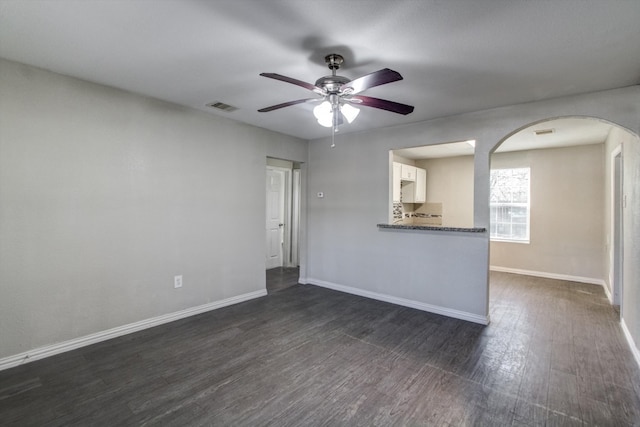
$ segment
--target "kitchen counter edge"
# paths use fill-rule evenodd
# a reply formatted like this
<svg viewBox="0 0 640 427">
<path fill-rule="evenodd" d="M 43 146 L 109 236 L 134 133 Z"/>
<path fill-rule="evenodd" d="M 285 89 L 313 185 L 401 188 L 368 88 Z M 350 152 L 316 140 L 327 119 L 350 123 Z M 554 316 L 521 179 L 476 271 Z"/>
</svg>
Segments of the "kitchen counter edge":
<svg viewBox="0 0 640 427">
<path fill-rule="evenodd" d="M 381 229 L 411 230 L 439 231 L 454 232 L 458 232 L 481 233 L 486 232 L 486 228 L 482 227 L 474 227 L 470 228 L 460 227 L 448 227 L 428 225 L 399 224 L 389 224 L 381 223 L 376 226 Z"/>
</svg>

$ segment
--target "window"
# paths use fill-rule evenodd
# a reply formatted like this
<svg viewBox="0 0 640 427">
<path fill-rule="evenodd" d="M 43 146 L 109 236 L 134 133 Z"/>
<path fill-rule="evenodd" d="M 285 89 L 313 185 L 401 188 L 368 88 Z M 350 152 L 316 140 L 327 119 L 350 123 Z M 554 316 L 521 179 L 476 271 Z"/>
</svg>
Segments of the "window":
<svg viewBox="0 0 640 427">
<path fill-rule="evenodd" d="M 528 243 L 530 234 L 530 168 L 517 168 L 513 169 L 497 169 L 491 170 L 490 210 L 490 236 L 492 240 L 513 241 Z"/>
</svg>

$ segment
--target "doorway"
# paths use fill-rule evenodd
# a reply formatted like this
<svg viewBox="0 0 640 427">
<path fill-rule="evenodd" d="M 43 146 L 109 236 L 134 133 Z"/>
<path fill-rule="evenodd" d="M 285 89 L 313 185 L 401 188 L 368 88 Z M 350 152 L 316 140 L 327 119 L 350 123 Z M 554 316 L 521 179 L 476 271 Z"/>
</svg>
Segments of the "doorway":
<svg viewBox="0 0 640 427">
<path fill-rule="evenodd" d="M 624 281 L 626 274 L 625 256 L 629 259 L 628 249 L 632 239 L 629 230 L 625 230 L 623 214 L 625 207 L 624 183 L 635 182 L 626 178 L 623 163 L 634 159 L 634 155 L 623 156 L 623 143 L 637 141 L 637 137 L 613 123 L 589 117 L 564 117 L 545 120 L 528 125 L 514 132 L 495 147 L 491 157 L 491 168 L 518 167 L 531 167 L 533 186 L 535 177 L 537 190 L 532 189 L 531 233 L 531 243 L 523 244 L 506 244 L 492 240 L 490 244 L 490 266 L 491 270 L 590 284 L 601 285 L 612 305 L 621 307 L 619 313 L 623 316 Z M 519 151 L 515 144 L 522 144 L 523 148 Z M 564 133 L 568 138 L 563 142 Z"/>
<path fill-rule="evenodd" d="M 622 290 L 623 276 L 623 205 L 623 173 L 622 150 L 620 145 L 611 152 L 611 183 L 612 187 L 611 196 L 611 233 L 612 239 L 610 247 L 610 279 L 613 291 L 612 300 L 613 305 L 621 306 L 623 294 Z"/>
<path fill-rule="evenodd" d="M 285 289 L 298 283 L 299 279 L 299 242 L 301 187 L 301 175 L 300 164 L 290 161 L 271 158 L 267 158 L 266 177 L 266 261 L 266 285 L 268 293 Z"/>
<path fill-rule="evenodd" d="M 299 260 L 300 199 L 301 193 L 301 182 L 300 165 L 294 162 L 280 159 L 267 158 L 266 177 L 266 269 L 284 267 L 289 268 L 298 267 Z"/>
</svg>

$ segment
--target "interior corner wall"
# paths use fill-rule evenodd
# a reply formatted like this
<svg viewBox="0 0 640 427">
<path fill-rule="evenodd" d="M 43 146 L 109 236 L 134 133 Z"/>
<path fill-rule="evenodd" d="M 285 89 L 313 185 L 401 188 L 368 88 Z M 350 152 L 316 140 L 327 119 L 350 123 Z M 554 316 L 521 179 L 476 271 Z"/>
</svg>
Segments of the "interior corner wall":
<svg viewBox="0 0 640 427">
<path fill-rule="evenodd" d="M 307 141 L 246 125 L 239 122 L 5 60 L 0 60 L 0 359 L 38 348 L 178 311 L 265 290 L 265 157 L 307 162 Z M 174 275 L 183 275 L 183 288 L 174 289 Z"/>
<path fill-rule="evenodd" d="M 308 259 L 306 277 L 309 282 L 361 292 L 413 301 L 433 307 L 441 307 L 454 313 L 467 313 L 479 317 L 487 317 L 489 308 L 488 294 L 489 233 L 456 233 L 428 231 L 391 231 L 377 228 L 375 224 L 388 222 L 389 200 L 389 150 L 455 141 L 476 140 L 474 164 L 474 226 L 489 228 L 489 184 L 490 156 L 495 146 L 514 133 L 537 122 L 560 117 L 593 117 L 611 121 L 636 133 L 640 132 L 640 85 L 619 89 L 508 106 L 433 120 L 357 133 L 339 134 L 332 149 L 328 138 L 310 141 L 309 150 L 308 191 L 311 196 L 323 191 L 324 198 L 308 197 Z M 626 307 L 629 318 L 638 315 L 640 303 Z M 628 261 L 625 267 L 638 269 L 640 256 Z M 636 342 L 640 342 L 640 330 L 635 323 L 633 332 Z M 372 116 L 384 113 L 367 110 Z M 640 286 L 637 275 L 633 286 Z M 640 197 L 630 205 L 637 207 Z M 625 174 L 630 173 L 625 162 Z"/>
<path fill-rule="evenodd" d="M 605 243 L 603 233 L 604 213 L 602 207 L 605 203 L 604 186 L 604 143 L 569 147 L 497 153 L 492 155 L 492 169 L 530 167 L 530 198 L 531 202 L 530 223 L 530 243 L 492 241 L 490 259 L 491 266 L 563 276 L 570 276 L 593 283 L 602 283 L 604 276 L 602 261 Z"/>
</svg>

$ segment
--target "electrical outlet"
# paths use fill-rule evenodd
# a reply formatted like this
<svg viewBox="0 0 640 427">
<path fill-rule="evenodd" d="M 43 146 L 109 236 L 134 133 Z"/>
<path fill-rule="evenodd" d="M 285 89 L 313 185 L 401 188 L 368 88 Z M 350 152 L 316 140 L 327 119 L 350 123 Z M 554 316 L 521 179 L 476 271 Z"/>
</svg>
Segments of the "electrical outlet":
<svg viewBox="0 0 640 427">
<path fill-rule="evenodd" d="M 179 276 L 174 276 L 174 288 L 181 288 L 182 286 L 183 279 L 182 275 L 177 275 Z"/>
</svg>

